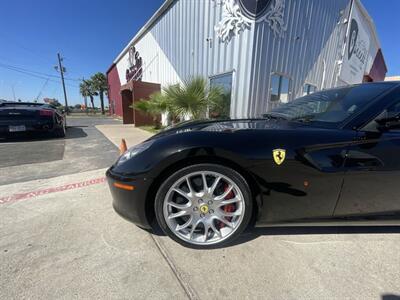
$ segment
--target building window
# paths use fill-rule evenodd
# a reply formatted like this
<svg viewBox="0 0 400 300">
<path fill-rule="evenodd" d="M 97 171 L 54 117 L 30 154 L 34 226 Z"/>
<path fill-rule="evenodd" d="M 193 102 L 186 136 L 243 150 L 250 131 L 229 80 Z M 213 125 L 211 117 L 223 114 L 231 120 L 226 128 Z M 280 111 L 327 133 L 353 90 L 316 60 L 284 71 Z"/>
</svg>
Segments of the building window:
<svg viewBox="0 0 400 300">
<path fill-rule="evenodd" d="M 303 96 L 311 94 L 315 92 L 316 92 L 317 88 L 316 86 L 309 84 L 305 84 L 303 88 Z"/>
<path fill-rule="evenodd" d="M 275 102 L 288 103 L 289 99 L 291 79 L 282 75 L 278 74 L 272 74 L 271 77 L 271 93 L 270 100 Z"/>
<path fill-rule="evenodd" d="M 220 75 L 214 76 L 210 78 L 210 87 L 220 87 L 223 92 L 223 96 L 217 104 L 210 110 L 209 115 L 212 118 L 230 118 L 230 109 L 231 101 L 232 87 L 233 73 L 226 73 Z"/>
</svg>

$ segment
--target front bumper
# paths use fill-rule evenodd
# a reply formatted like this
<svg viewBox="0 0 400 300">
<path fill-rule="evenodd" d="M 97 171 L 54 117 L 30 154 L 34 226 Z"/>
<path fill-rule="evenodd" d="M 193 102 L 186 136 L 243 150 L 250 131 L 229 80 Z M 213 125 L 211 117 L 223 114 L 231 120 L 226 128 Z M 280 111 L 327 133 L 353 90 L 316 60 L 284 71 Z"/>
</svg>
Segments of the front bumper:
<svg viewBox="0 0 400 300">
<path fill-rule="evenodd" d="M 147 229 L 151 229 L 150 221 L 146 213 L 146 198 L 150 187 L 152 183 L 151 179 L 143 177 L 132 177 L 122 176 L 113 172 L 111 167 L 106 173 L 107 179 L 113 199 L 113 208 L 119 215 L 140 227 Z M 116 183 L 124 184 L 130 186 L 134 186 L 134 190 L 131 191 L 119 188 L 114 185 Z"/>
</svg>

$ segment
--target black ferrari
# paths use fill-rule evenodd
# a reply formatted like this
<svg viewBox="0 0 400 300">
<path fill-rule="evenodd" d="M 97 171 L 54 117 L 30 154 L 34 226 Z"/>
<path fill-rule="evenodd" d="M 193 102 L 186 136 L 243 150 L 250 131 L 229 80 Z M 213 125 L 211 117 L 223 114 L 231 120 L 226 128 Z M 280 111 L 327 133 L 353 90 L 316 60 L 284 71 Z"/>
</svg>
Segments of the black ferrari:
<svg viewBox="0 0 400 300">
<path fill-rule="evenodd" d="M 115 210 L 122 216 L 143 228 L 150 228 L 155 221 L 169 237 L 186 246 L 197 248 L 207 248 L 224 245 L 232 241 L 249 225 L 263 226 L 344 225 L 400 225 L 400 83 L 385 82 L 350 86 L 318 92 L 281 105 L 259 119 L 221 120 L 196 121 L 179 124 L 167 129 L 125 152 L 107 172 Z"/>
<path fill-rule="evenodd" d="M 49 134 L 58 137 L 64 137 L 66 133 L 66 120 L 64 112 L 52 106 L 47 104 L 24 102 L 0 102 L 0 135 L 5 136 L 14 136 L 23 133 L 31 133 L 33 132 Z"/>
</svg>

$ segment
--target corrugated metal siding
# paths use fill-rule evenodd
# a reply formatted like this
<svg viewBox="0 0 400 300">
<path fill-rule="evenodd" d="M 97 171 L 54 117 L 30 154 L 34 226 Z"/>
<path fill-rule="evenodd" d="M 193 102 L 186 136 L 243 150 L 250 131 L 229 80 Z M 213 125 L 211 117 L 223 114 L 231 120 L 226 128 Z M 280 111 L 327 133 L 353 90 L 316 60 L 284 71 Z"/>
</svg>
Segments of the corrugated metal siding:
<svg viewBox="0 0 400 300">
<path fill-rule="evenodd" d="M 250 88 L 251 93 L 248 112 L 249 117 L 259 115 L 272 108 L 274 104 L 268 101 L 270 96 L 270 75 L 275 72 L 285 75 L 291 79 L 290 100 L 302 95 L 304 83 L 314 84 L 319 89 L 332 87 L 335 83 L 334 74 L 335 67 L 340 57 L 343 45 L 343 41 L 347 26 L 341 21 L 348 16 L 350 5 L 349 0 L 322 1 L 318 0 L 291 0 L 286 2 L 285 13 L 285 21 L 287 28 L 283 38 L 274 37 L 269 25 L 264 22 L 255 24 L 253 71 Z M 340 13 L 342 10 L 342 19 Z M 324 71 L 324 63 L 326 66 Z"/>
<path fill-rule="evenodd" d="M 347 18 L 350 0 L 286 0 L 284 18 L 288 28 L 283 38 L 275 37 L 267 22 L 254 23 L 250 30 L 246 30 L 227 43 L 220 43 L 214 28 L 222 18 L 222 0 L 177 0 L 136 44 L 144 62 L 144 71 L 143 80 L 159 83 L 163 86 L 180 81 L 195 75 L 207 77 L 227 72 L 234 72 L 231 111 L 231 117 L 252 117 L 260 115 L 272 107 L 268 103 L 270 84 L 270 73 L 277 72 L 288 75 L 292 80 L 290 99 L 301 95 L 304 82 L 316 85 L 318 89 L 332 87 L 336 81 L 335 69 L 342 50 L 346 25 L 340 22 L 340 11 L 343 11 L 343 18 Z M 118 65 L 120 77 L 126 68 L 126 62 Z M 212 46 L 207 42 L 207 38 L 212 38 Z M 321 81 L 325 72 L 325 83 Z M 324 71 L 324 60 L 326 64 Z"/>
<path fill-rule="evenodd" d="M 135 45 L 143 58 L 144 64 L 143 81 L 156 82 L 165 85 L 181 81 L 192 76 L 199 75 L 206 77 L 228 72 L 234 72 L 231 112 L 232 116 L 241 117 L 246 109 L 246 102 L 249 98 L 249 86 L 252 63 L 253 34 L 251 30 L 247 30 L 227 43 L 220 43 L 214 28 L 222 18 L 222 11 L 221 1 L 205 0 L 181 0 L 175 2 L 158 21 Z M 118 63 L 121 77 L 126 67 L 126 63 Z M 157 57 L 155 62 L 150 63 L 153 57 Z M 206 41 L 211 37 L 211 44 Z M 125 56 L 120 60 L 126 60 Z"/>
</svg>

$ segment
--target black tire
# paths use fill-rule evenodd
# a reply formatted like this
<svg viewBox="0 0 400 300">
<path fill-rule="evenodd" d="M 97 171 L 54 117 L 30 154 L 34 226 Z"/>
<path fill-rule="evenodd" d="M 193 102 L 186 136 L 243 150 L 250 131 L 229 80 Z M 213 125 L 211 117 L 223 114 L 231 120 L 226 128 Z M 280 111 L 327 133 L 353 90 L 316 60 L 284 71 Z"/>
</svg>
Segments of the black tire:
<svg viewBox="0 0 400 300">
<path fill-rule="evenodd" d="M 54 136 L 57 138 L 64 138 L 66 135 L 66 128 L 64 124 L 63 125 L 61 128 L 56 128 L 54 131 Z"/>
<path fill-rule="evenodd" d="M 213 164 L 197 164 L 189 166 L 177 171 L 168 177 L 163 184 L 162 184 L 157 192 L 155 202 L 155 213 L 158 224 L 164 233 L 172 239 L 185 247 L 196 249 L 210 249 L 219 248 L 230 244 L 245 230 L 249 223 L 252 216 L 253 208 L 253 203 L 250 189 L 246 181 L 239 173 L 232 169 L 221 165 Z M 168 226 L 164 218 L 163 211 L 164 202 L 167 194 L 172 185 L 180 178 L 191 173 L 199 171 L 210 171 L 219 173 L 227 177 L 235 183 L 239 187 L 244 199 L 244 207 L 245 209 L 243 218 L 236 230 L 226 239 L 220 242 L 210 245 L 203 245 L 193 244 L 186 241 L 177 236 Z"/>
</svg>

